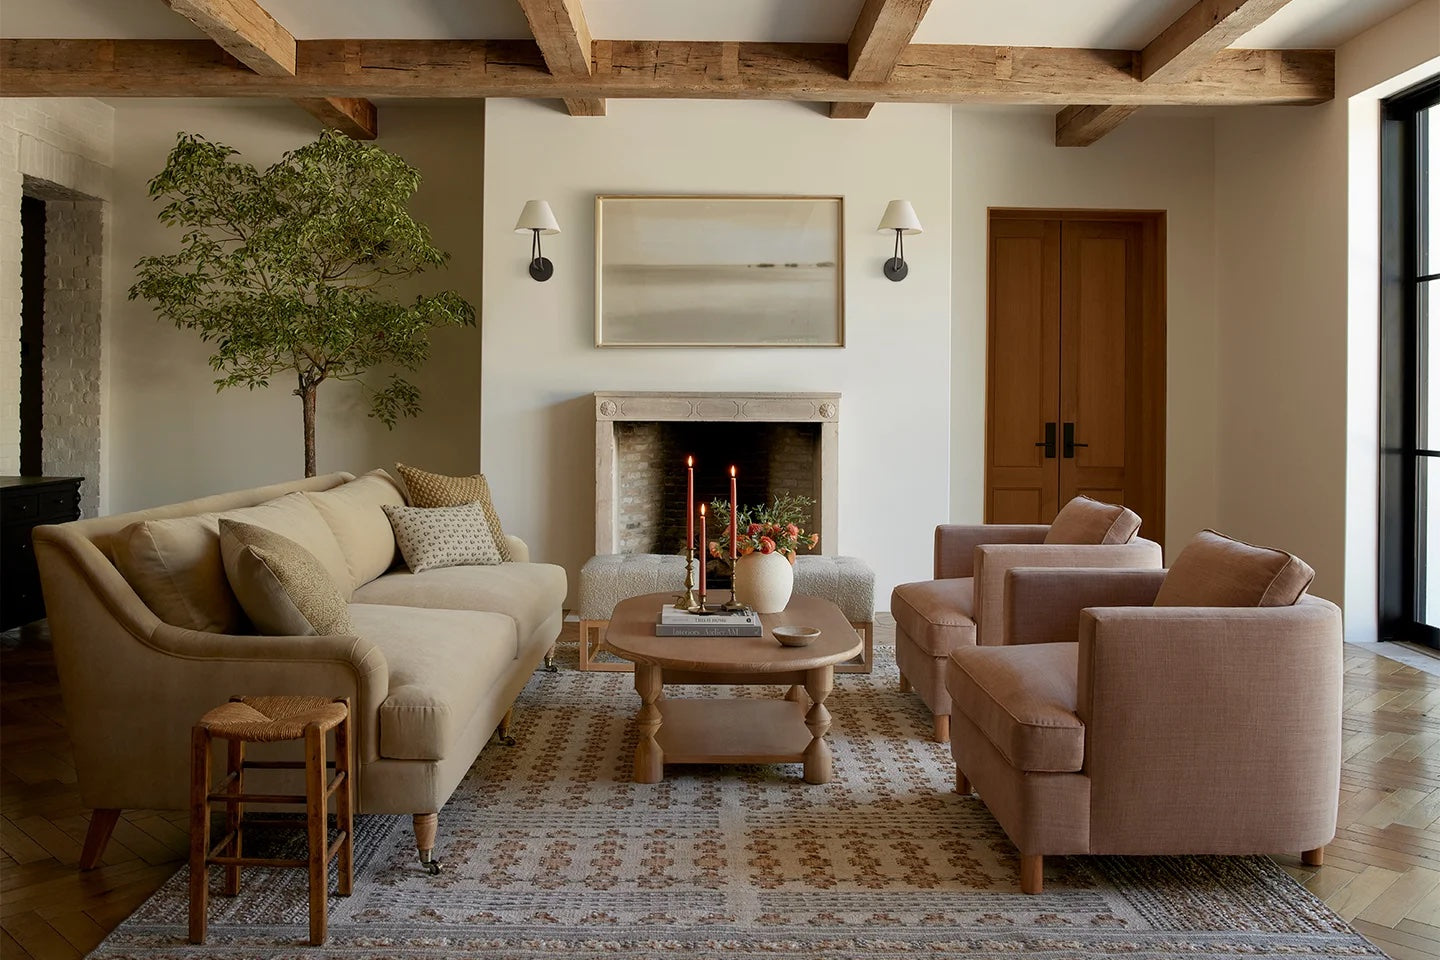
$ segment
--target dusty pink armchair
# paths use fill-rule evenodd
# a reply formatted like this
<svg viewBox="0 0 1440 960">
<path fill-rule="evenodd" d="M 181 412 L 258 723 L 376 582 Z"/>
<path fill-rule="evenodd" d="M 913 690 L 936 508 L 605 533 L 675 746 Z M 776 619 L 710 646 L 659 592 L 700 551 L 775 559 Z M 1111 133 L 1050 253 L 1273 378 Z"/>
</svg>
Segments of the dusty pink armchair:
<svg viewBox="0 0 1440 960">
<path fill-rule="evenodd" d="M 940 525 L 935 530 L 933 580 L 898 585 L 892 593 L 891 610 L 896 622 L 896 656 L 901 675 L 901 690 L 914 690 L 933 714 L 933 739 L 943 743 L 949 739 L 951 699 L 945 685 L 945 665 L 951 652 L 961 646 L 1005 644 L 1001 619 L 1005 573 L 1013 567 L 1103 567 L 1158 568 L 1163 564 L 1160 545 L 1137 536 L 1141 519 L 1125 507 L 1077 497 L 1064 507 L 1051 524 Z"/>
<path fill-rule="evenodd" d="M 1314 571 L 1289 553 L 1246 545 L 1207 531 L 1186 546 L 1170 571 L 1012 568 L 1007 575 L 1003 617 L 1011 646 L 958 648 L 949 657 L 945 682 L 955 704 L 951 744 L 958 793 L 968 794 L 973 786 L 1020 852 L 1022 891 L 1040 893 L 1045 855 L 1096 854 L 1128 855 L 1301 853 L 1305 863 L 1318 864 L 1336 829 L 1341 741 L 1342 628 L 1337 606 L 1304 593 Z"/>
</svg>

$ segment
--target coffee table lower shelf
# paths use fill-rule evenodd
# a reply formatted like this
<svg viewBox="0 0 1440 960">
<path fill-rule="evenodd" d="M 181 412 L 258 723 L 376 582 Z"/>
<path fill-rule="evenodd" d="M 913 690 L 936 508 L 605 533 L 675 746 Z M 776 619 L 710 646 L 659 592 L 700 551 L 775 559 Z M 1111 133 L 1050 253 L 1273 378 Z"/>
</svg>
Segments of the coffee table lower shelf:
<svg viewBox="0 0 1440 960">
<path fill-rule="evenodd" d="M 805 782 L 822 784 L 830 780 L 830 750 L 822 735 L 816 738 L 807 724 L 807 715 L 814 709 L 810 703 L 752 698 L 724 699 L 664 699 L 657 700 L 660 723 L 653 736 L 659 762 L 649 755 L 643 734 L 636 753 L 635 774 L 636 782 L 658 782 L 663 764 L 805 763 Z"/>
</svg>

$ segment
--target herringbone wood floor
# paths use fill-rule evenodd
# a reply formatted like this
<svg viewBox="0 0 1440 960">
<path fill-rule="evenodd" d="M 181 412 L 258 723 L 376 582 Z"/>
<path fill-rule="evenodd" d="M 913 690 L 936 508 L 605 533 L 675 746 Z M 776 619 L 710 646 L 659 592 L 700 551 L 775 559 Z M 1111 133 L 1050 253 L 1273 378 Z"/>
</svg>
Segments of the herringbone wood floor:
<svg viewBox="0 0 1440 960">
<path fill-rule="evenodd" d="M 89 816 L 78 799 L 53 661 L 45 631 L 33 629 L 0 650 L 0 914 L 0 958 L 82 957 L 184 862 L 188 841 L 184 814 L 126 811 L 99 869 L 83 874 L 75 870 Z M 1346 651 L 1345 734 L 1339 835 L 1327 849 L 1324 868 L 1304 868 L 1296 857 L 1280 857 L 1281 864 L 1396 960 L 1440 957 L 1440 679 L 1353 646 Z M 877 625 L 877 642 L 894 640 L 889 623 Z M 576 641 L 575 625 L 568 625 L 563 640 Z"/>
</svg>

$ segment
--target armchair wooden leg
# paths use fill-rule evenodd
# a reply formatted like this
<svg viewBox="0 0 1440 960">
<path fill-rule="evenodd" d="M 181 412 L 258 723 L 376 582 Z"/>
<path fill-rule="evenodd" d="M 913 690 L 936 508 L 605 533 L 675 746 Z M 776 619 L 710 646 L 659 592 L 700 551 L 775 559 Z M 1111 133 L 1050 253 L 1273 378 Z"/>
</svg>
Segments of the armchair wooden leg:
<svg viewBox="0 0 1440 960">
<path fill-rule="evenodd" d="M 92 870 L 99 866 L 104 852 L 121 814 L 120 809 L 95 809 L 92 814 L 79 863 L 79 868 L 84 871 Z"/>
<path fill-rule="evenodd" d="M 948 743 L 950 740 L 950 715 L 934 715 L 933 741 L 940 743 Z"/>
<path fill-rule="evenodd" d="M 957 766 L 955 774 L 955 792 L 963 796 L 969 796 L 973 792 L 973 788 L 965 773 Z"/>
<path fill-rule="evenodd" d="M 912 688 L 910 681 L 902 672 L 899 677 L 899 691 L 902 693 L 909 693 Z"/>
<path fill-rule="evenodd" d="M 412 822 L 419 858 L 422 864 L 430 875 L 438 875 L 442 866 L 433 856 L 438 824 L 438 813 L 412 815 Z"/>
<path fill-rule="evenodd" d="M 1029 895 L 1041 894 L 1043 890 L 1043 855 L 1021 855 L 1020 884 L 1022 893 Z"/>
<path fill-rule="evenodd" d="M 1301 854 L 1302 863 L 1308 866 L 1314 866 L 1318 867 L 1323 865 L 1324 846 L 1305 851 Z"/>
</svg>

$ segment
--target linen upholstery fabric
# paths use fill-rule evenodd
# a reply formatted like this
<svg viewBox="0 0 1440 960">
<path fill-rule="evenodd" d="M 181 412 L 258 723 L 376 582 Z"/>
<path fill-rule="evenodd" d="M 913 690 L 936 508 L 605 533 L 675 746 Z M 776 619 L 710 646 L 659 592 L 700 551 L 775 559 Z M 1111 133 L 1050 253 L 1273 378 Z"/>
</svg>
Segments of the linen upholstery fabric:
<svg viewBox="0 0 1440 960">
<path fill-rule="evenodd" d="M 985 524 L 981 525 L 937 525 L 934 536 L 933 579 L 974 577 L 974 548 L 985 543 L 1043 543 L 1049 526 L 1036 524 Z"/>
<path fill-rule="evenodd" d="M 1010 765 L 1020 771 L 1067 773 L 1080 771 L 1085 758 L 1085 729 L 1076 713 L 1076 668 L 1079 644 L 1072 642 L 1006 647 L 961 647 L 952 652 L 946 675 L 947 688 L 955 708 L 951 713 L 962 712 L 980 729 Z"/>
<path fill-rule="evenodd" d="M 484 511 L 502 561 L 512 560 L 500 518 L 494 506 L 488 482 L 483 473 L 465 477 L 452 477 L 425 471 L 397 462 L 396 468 L 405 484 L 411 505 L 423 508 L 449 507 L 478 502 Z"/>
<path fill-rule="evenodd" d="M 1212 530 L 1204 530 L 1194 537 L 1175 559 L 1154 602 L 1156 606 L 1204 607 L 1288 606 L 1295 603 L 1305 592 L 1314 577 L 1314 570 L 1300 558 L 1280 550 L 1253 545 L 1227 537 Z"/>
<path fill-rule="evenodd" d="M 959 646 L 976 644 L 976 627 L 973 617 L 973 595 L 974 581 L 969 577 L 900 584 L 892 591 L 891 610 L 899 629 L 924 652 L 932 656 L 944 657 Z"/>
<path fill-rule="evenodd" d="M 1076 496 L 1058 512 L 1047 533 L 1044 542 L 1048 544 L 1120 544 L 1132 542 L 1141 525 L 1141 519 L 1136 513 L 1121 505 L 1105 503 L 1086 496 Z"/>
<path fill-rule="evenodd" d="M 384 470 L 376 470 L 332 490 L 306 494 L 332 532 L 345 559 L 349 575 L 349 585 L 352 590 L 374 579 L 388 570 L 395 562 L 396 546 L 392 528 L 382 509 L 383 505 L 403 505 L 405 501 L 401 489 Z"/>
<path fill-rule="evenodd" d="M 251 507 L 225 512 L 221 517 L 248 523 L 279 533 L 298 544 L 313 555 L 327 571 L 343 598 L 347 600 L 351 591 L 349 567 L 334 534 L 317 509 L 310 501 L 305 493 L 297 491 L 280 498 Z"/>
<path fill-rule="evenodd" d="M 1106 606 L 1139 606 L 1152 604 L 1166 573 L 1164 569 L 1032 568 L 1021 567 L 1008 570 L 1004 598 L 1004 636 L 1007 644 L 1075 642 L 1081 611 L 1087 607 Z"/>
<path fill-rule="evenodd" d="M 143 520 L 124 528 L 113 537 L 112 548 L 115 566 L 149 609 L 163 621 L 183 628 L 215 633 L 235 633 L 245 631 L 245 615 L 226 578 L 219 548 L 219 514 L 204 513 L 189 517 Z"/>
<path fill-rule="evenodd" d="M 384 653 L 389 667 L 388 695 L 379 708 L 379 756 L 394 759 L 444 760 L 447 748 L 486 699 L 489 689 L 507 673 L 518 652 L 515 622 L 497 613 L 355 603 L 348 608 L 358 634 L 374 641 Z"/>
<path fill-rule="evenodd" d="M 354 632 L 343 601 L 329 575 L 312 554 L 288 538 L 260 527 L 222 517 L 219 522 L 221 554 L 227 578 L 248 617 L 261 633 L 277 636 L 350 635 Z"/>
<path fill-rule="evenodd" d="M 505 615 L 514 621 L 518 630 L 517 643 L 532 635 L 563 605 L 567 590 L 565 569 L 555 565 L 510 563 L 495 566 L 459 566 L 433 569 L 417 574 L 403 569 L 391 572 L 360 588 L 351 599 L 358 604 L 388 604 L 433 609 L 489 611 Z"/>
<path fill-rule="evenodd" d="M 382 507 L 394 531 L 396 542 L 407 566 L 416 574 L 434 568 L 473 564 L 497 565 L 503 562 L 481 507 L 477 502 L 454 507 L 424 508 L 390 505 Z"/>
</svg>

